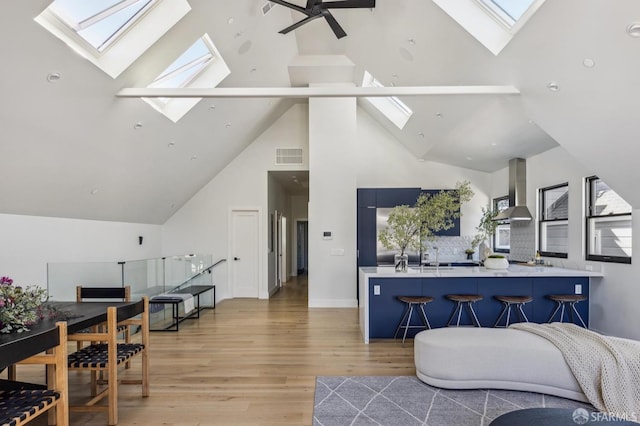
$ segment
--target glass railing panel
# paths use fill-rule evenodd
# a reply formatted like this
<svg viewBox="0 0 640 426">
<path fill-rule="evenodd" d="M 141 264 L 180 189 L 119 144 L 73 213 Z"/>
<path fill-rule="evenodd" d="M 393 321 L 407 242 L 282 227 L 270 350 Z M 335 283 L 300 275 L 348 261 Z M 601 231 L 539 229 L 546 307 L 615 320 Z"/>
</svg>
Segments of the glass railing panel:
<svg viewBox="0 0 640 426">
<path fill-rule="evenodd" d="M 47 266 L 47 288 L 49 299 L 59 301 L 74 301 L 76 298 L 76 286 L 80 285 L 90 287 L 117 287 L 123 285 L 122 276 L 122 265 L 115 262 L 81 262 L 77 263 L 49 263 Z"/>
</svg>

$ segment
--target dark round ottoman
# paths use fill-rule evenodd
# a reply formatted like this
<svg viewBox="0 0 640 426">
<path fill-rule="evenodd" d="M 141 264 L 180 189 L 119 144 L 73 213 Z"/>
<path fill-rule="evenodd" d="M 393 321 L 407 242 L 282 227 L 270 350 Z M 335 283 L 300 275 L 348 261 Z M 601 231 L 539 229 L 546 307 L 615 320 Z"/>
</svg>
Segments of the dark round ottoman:
<svg viewBox="0 0 640 426">
<path fill-rule="evenodd" d="M 514 411 L 502 415 L 491 422 L 489 426 L 572 426 L 588 424 L 599 425 L 638 426 L 638 423 L 609 417 L 604 413 L 595 412 L 583 409 L 547 408 L 532 408 Z M 630 416 L 635 414 L 629 413 Z"/>
</svg>

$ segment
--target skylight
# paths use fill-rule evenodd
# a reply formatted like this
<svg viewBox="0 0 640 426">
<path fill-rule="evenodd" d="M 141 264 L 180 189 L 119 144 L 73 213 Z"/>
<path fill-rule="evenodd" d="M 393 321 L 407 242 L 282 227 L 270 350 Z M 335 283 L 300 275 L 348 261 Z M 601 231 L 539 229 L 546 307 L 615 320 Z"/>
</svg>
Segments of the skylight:
<svg viewBox="0 0 640 426">
<path fill-rule="evenodd" d="M 230 74 L 230 70 L 218 52 L 209 36 L 206 34 L 197 40 L 155 78 L 147 87 L 152 88 L 208 88 L 215 87 Z M 146 102 L 176 123 L 182 117 L 202 99 L 200 98 L 143 98 Z"/>
<path fill-rule="evenodd" d="M 510 28 L 518 21 L 531 6 L 535 0 L 479 0 L 482 4 L 490 10 L 496 17 Z"/>
<path fill-rule="evenodd" d="M 402 130 L 414 112 L 398 98 L 394 96 L 395 97 L 369 97 L 365 98 L 394 124 L 400 129 Z M 365 71 L 363 80 L 362 87 L 386 87 L 367 71 Z"/>
<path fill-rule="evenodd" d="M 157 77 L 148 87 L 151 88 L 183 88 L 188 86 L 209 64 L 214 58 L 213 53 L 207 44 L 204 38 L 200 38 Z M 170 99 L 167 98 L 158 98 L 157 100 L 166 104 Z"/>
<path fill-rule="evenodd" d="M 34 20 L 83 57 L 91 62 L 113 78 L 117 77 L 192 9 L 186 0 L 55 0 Z"/>
<path fill-rule="evenodd" d="M 157 0 L 55 0 L 50 6 L 51 11 L 83 39 L 99 52 L 103 52 L 107 48 L 154 4 Z"/>
<path fill-rule="evenodd" d="M 446 0 L 432 0 L 438 6 L 495 55 L 498 55 L 542 5 L 546 0 L 458 0 L 454 1 Z"/>
</svg>

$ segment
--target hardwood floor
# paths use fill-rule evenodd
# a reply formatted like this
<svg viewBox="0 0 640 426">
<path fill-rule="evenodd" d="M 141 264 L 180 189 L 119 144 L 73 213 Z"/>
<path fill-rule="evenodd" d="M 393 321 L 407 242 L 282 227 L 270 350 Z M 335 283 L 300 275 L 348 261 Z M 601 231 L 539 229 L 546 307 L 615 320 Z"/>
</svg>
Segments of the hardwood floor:
<svg viewBox="0 0 640 426">
<path fill-rule="evenodd" d="M 119 425 L 312 425 L 315 377 L 321 375 L 415 375 L 412 341 L 408 340 L 403 347 L 400 341 L 379 340 L 365 346 L 359 333 L 357 309 L 307 309 L 307 283 L 305 277 L 292 278 L 271 300 L 241 299 L 226 300 L 218 304 L 216 310 L 206 310 L 199 320 L 182 322 L 179 333 L 151 333 L 151 396 L 142 399 L 139 386 L 120 386 Z M 71 413 L 71 425 L 106 425 L 106 413 Z M 80 394 L 87 394 L 87 374 L 70 374 L 70 396 L 73 401 Z M 20 380 L 28 379 L 20 371 Z"/>
</svg>

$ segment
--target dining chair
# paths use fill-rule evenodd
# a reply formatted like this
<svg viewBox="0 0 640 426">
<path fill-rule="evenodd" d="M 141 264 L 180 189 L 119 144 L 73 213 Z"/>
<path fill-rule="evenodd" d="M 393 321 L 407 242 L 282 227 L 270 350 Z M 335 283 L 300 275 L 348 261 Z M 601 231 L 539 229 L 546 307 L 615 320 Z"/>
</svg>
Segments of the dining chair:
<svg viewBox="0 0 640 426">
<path fill-rule="evenodd" d="M 138 302 L 119 307 L 107 307 L 107 320 L 103 329 L 96 332 L 72 334 L 67 338 L 71 341 L 87 341 L 92 343 L 73 353 L 68 356 L 68 371 L 91 371 L 91 399 L 82 406 L 70 406 L 71 411 L 95 412 L 106 411 L 108 415 L 108 425 L 114 425 L 118 423 L 118 384 L 142 384 L 142 397 L 149 397 L 149 299 L 145 296 Z M 137 379 L 118 379 L 118 367 L 134 359 L 141 359 L 141 377 Z M 141 343 L 118 343 L 118 326 L 133 326 L 140 326 Z M 106 376 L 105 387 L 98 392 L 101 383 L 97 379 L 96 372 L 103 372 Z M 107 406 L 96 404 L 107 396 L 108 402 Z"/>
<path fill-rule="evenodd" d="M 43 386 L 11 381 L 3 381 L 0 393 L 0 424 L 21 426 L 28 423 L 45 412 L 49 413 L 48 425 L 69 426 L 68 396 L 67 343 L 67 322 L 56 322 L 56 328 L 42 336 L 43 339 L 51 339 L 56 344 L 46 353 L 38 354 L 22 360 L 17 364 L 40 364 L 47 365 L 47 386 Z"/>
<path fill-rule="evenodd" d="M 78 302 L 103 300 L 108 299 L 114 301 L 130 302 L 131 298 L 131 291 L 130 286 L 118 287 L 88 287 L 78 285 L 80 286 L 76 286 L 76 301 Z M 130 343 L 131 330 L 129 326 L 119 326 L 119 333 L 124 333 L 124 343 Z M 82 349 L 83 341 L 77 341 L 77 350 Z M 99 326 L 93 326 L 92 331 L 96 332 Z M 130 363 L 126 363 L 126 368 L 130 368 Z"/>
</svg>

